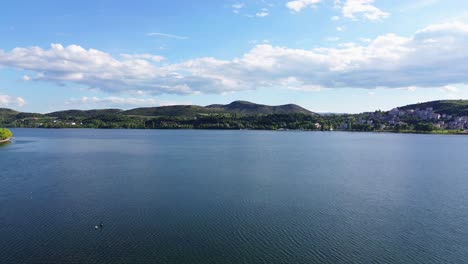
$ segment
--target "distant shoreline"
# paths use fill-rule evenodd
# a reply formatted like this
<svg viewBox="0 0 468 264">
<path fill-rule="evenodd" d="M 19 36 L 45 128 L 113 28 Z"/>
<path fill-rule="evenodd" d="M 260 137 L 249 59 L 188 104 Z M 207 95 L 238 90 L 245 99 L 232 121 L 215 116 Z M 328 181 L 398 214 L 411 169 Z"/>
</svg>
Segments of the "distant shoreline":
<svg viewBox="0 0 468 264">
<path fill-rule="evenodd" d="M 452 135 L 467 136 L 468 132 L 445 130 L 422 131 L 406 130 L 399 131 L 381 130 L 368 131 L 350 130 L 316 130 L 294 129 L 233 129 L 211 128 L 122 128 L 101 128 L 79 127 L 69 127 L 55 128 L 51 127 L 47 128 L 41 127 L 17 127 L 13 129 L 42 129 L 46 130 L 50 129 L 55 130 L 79 130 L 83 129 L 98 130 L 157 130 L 161 131 L 166 130 L 187 130 L 220 131 L 261 131 L 284 132 L 327 132 L 331 133 L 336 132 L 361 133 L 378 133 L 401 134 L 409 134 L 432 135 Z M 0 141 L 0 143 L 11 142 L 11 138 L 4 141 Z"/>
</svg>

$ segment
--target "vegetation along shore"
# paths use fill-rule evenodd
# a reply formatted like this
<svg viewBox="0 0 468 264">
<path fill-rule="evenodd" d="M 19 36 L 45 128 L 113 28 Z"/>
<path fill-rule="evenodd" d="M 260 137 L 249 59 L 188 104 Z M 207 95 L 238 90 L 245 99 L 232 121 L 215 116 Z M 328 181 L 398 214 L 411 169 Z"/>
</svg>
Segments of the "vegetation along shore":
<svg viewBox="0 0 468 264">
<path fill-rule="evenodd" d="M 13 135 L 12 132 L 8 129 L 4 128 L 0 128 L 0 143 L 9 142 Z"/>
</svg>

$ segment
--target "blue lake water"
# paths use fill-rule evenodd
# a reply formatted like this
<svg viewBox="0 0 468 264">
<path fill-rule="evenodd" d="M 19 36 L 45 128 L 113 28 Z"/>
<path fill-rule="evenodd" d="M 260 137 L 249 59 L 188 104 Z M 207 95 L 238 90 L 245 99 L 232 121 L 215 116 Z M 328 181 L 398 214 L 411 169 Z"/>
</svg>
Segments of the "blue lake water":
<svg viewBox="0 0 468 264">
<path fill-rule="evenodd" d="M 219 131 L 184 130 L 106 130 L 66 129 L 60 130 L 14 129 L 15 142 L 0 147 L 0 263 L 276 263 L 468 263 L 468 137 L 458 136 L 323 132 Z M 94 229 L 102 221 L 103 229 Z"/>
</svg>

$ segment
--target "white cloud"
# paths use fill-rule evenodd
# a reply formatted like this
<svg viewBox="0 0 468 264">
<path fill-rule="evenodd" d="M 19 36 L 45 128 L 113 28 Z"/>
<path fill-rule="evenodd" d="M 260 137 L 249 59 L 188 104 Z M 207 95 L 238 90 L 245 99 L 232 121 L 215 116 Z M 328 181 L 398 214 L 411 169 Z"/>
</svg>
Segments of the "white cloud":
<svg viewBox="0 0 468 264">
<path fill-rule="evenodd" d="M 187 37 L 178 35 L 162 33 L 158 32 L 151 32 L 146 34 L 148 35 L 146 36 L 157 37 L 168 38 L 184 40 L 189 38 Z"/>
<path fill-rule="evenodd" d="M 139 60 L 137 59 L 152 61 L 156 62 L 160 62 L 164 60 L 165 59 L 163 56 L 159 56 L 150 54 L 120 54 L 120 55 L 123 59 L 130 60 Z"/>
<path fill-rule="evenodd" d="M 450 22 L 438 24 L 434 24 L 427 27 L 421 30 L 417 31 L 417 34 L 427 38 L 429 36 L 434 33 L 436 37 L 441 33 L 439 32 L 444 32 L 444 34 L 449 35 L 447 34 L 453 35 L 452 37 L 462 36 L 466 34 L 468 31 L 468 24 L 467 24 L 460 22 L 456 21 L 454 22 Z"/>
<path fill-rule="evenodd" d="M 305 84 L 304 82 L 299 80 L 295 77 L 291 76 L 288 77 L 281 80 L 280 81 L 281 86 L 287 88 L 285 89 L 300 91 L 312 92 L 317 92 L 322 90 L 326 88 L 320 85 L 309 84 Z"/>
<path fill-rule="evenodd" d="M 0 107 L 23 107 L 26 103 L 26 101 L 21 97 L 17 97 L 1 94 L 0 95 Z"/>
<path fill-rule="evenodd" d="M 245 4 L 243 3 L 236 3 L 238 4 L 233 4 L 232 7 L 234 9 L 241 9 L 245 7 Z"/>
<path fill-rule="evenodd" d="M 303 9 L 309 6 L 312 6 L 321 2 L 321 0 L 297 0 L 295 1 L 290 1 L 286 3 L 286 7 L 295 12 L 299 12 Z"/>
<path fill-rule="evenodd" d="M 373 5 L 374 0 L 347 0 L 341 8 L 343 16 L 348 18 L 355 19 L 359 16 L 361 16 L 367 19 L 372 21 L 387 18 L 390 14 L 381 10 Z"/>
<path fill-rule="evenodd" d="M 262 12 L 257 12 L 256 15 L 258 17 L 265 17 L 269 15 L 269 13 L 265 11 L 260 11 Z"/>
<path fill-rule="evenodd" d="M 192 59 L 175 64 L 156 65 L 149 61 L 149 57 L 145 56 L 137 58 L 115 58 L 107 53 L 92 49 L 87 50 L 79 46 L 73 45 L 66 47 L 54 43 L 48 50 L 37 47 L 17 48 L 7 52 L 0 50 L 0 66 L 20 69 L 38 73 L 34 79 L 64 84 L 77 84 L 107 92 L 143 93 L 148 95 L 165 93 L 173 94 L 226 93 L 260 88 L 281 87 L 290 89 L 317 90 L 317 87 L 330 88 L 366 88 L 441 87 L 452 84 L 468 84 L 468 64 L 466 59 L 468 55 L 468 25 L 457 22 L 429 26 L 417 32 L 411 37 L 404 37 L 393 34 L 382 35 L 367 42 L 341 44 L 334 48 L 318 48 L 307 50 L 273 46 L 269 44 L 257 45 L 242 56 L 229 60 L 222 60 L 210 57 Z M 286 79 L 295 80 L 294 85 L 284 83 Z"/>
<path fill-rule="evenodd" d="M 21 97 L 18 97 L 14 98 L 14 104 L 15 104 L 19 107 L 24 107 L 22 106 L 26 105 L 26 101 Z"/>
<path fill-rule="evenodd" d="M 337 29 L 336 30 L 340 32 L 345 31 L 346 28 L 343 26 L 339 26 L 335 28 Z"/>
<path fill-rule="evenodd" d="M 32 80 L 30 79 L 32 78 L 27 75 L 23 75 L 21 78 L 22 81 L 26 82 Z"/>
<path fill-rule="evenodd" d="M 385 12 L 378 8 L 374 4 L 375 0 L 334 0 L 334 8 L 339 9 L 344 17 L 353 19 L 357 19 L 360 17 L 373 21 L 380 20 L 389 17 L 391 13 Z M 297 0 L 293 1 L 286 2 L 286 7 L 296 13 L 301 11 L 305 8 L 310 6 L 314 7 L 314 6 L 319 3 L 323 0 Z M 337 21 L 341 18 L 338 16 L 332 16 L 331 19 L 333 21 Z"/>
<path fill-rule="evenodd" d="M 450 92 L 456 92 L 458 90 L 457 87 L 456 87 L 452 85 L 448 85 L 444 86 L 441 89 L 444 91 L 452 93 Z"/>
<path fill-rule="evenodd" d="M 245 4 L 243 3 L 238 3 L 234 4 L 231 6 L 234 13 L 238 14 L 239 13 L 241 9 L 245 7 Z"/>
</svg>

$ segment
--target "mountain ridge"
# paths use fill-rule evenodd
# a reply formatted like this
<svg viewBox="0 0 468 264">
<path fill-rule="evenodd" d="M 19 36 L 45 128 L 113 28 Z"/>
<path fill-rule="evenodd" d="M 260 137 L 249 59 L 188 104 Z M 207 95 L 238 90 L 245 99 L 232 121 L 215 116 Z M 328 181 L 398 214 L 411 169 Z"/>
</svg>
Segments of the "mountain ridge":
<svg viewBox="0 0 468 264">
<path fill-rule="evenodd" d="M 317 114 L 315 113 L 295 104 L 288 104 L 273 106 L 258 104 L 246 101 L 242 101 L 238 100 L 225 105 L 218 104 L 210 105 L 206 106 L 206 108 L 217 109 L 223 109 L 223 110 L 231 113 L 244 114 L 256 113 L 257 114 L 287 114 L 292 113 L 313 114 Z"/>
<path fill-rule="evenodd" d="M 12 117 L 23 118 L 39 116 L 44 116 L 60 118 L 64 116 L 93 117 L 111 114 L 133 115 L 152 116 L 160 116 L 169 115 L 167 116 L 187 115 L 192 116 L 198 114 L 220 114 L 225 113 L 248 114 L 284 114 L 297 113 L 317 115 L 325 115 L 329 114 L 340 115 L 348 115 L 348 113 L 316 113 L 295 104 L 288 104 L 273 106 L 253 103 L 248 101 L 237 100 L 227 104 L 211 104 L 206 106 L 192 105 L 176 105 L 148 107 L 142 107 L 125 110 L 114 108 L 92 109 L 86 110 L 74 109 L 55 111 L 43 114 L 37 113 L 23 112 L 8 108 L 0 108 L 0 118 Z M 468 100 L 436 100 L 426 102 L 418 103 L 397 107 L 396 108 L 404 110 L 433 108 L 434 112 L 442 114 L 464 115 L 468 115 Z"/>
</svg>

